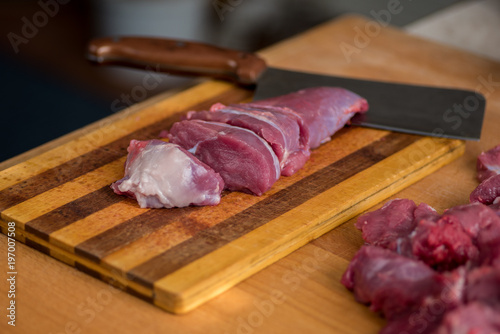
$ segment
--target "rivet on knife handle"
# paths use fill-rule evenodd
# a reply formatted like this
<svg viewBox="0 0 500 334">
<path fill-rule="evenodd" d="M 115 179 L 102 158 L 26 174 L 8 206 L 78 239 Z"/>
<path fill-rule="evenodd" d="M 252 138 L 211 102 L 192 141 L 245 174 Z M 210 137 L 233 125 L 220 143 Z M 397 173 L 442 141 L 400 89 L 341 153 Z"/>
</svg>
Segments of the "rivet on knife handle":
<svg viewBox="0 0 500 334">
<path fill-rule="evenodd" d="M 255 84 L 259 76 L 266 68 L 266 64 L 264 60 L 255 54 L 221 48 L 201 43 L 157 38 L 131 37 L 124 37 L 116 38 L 109 37 L 91 40 L 88 47 L 88 59 L 99 64 L 107 64 L 120 65 L 144 69 L 148 66 L 170 74 L 205 76 L 232 81 L 246 85 Z"/>
</svg>

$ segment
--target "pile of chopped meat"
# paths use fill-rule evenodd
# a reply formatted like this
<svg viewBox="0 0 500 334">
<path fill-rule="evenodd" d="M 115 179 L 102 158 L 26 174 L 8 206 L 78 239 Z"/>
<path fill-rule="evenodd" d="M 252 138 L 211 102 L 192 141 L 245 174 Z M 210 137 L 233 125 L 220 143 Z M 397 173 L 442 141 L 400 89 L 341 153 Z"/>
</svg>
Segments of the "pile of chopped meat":
<svg viewBox="0 0 500 334">
<path fill-rule="evenodd" d="M 359 217 L 355 227 L 361 230 L 366 243 L 353 258 L 342 278 L 341 283 L 354 292 L 355 299 L 370 306 L 371 311 L 380 312 L 387 320 L 387 325 L 381 330 L 382 334 L 403 333 L 433 333 L 437 334 L 466 333 L 500 333 L 500 145 L 479 155 L 477 166 L 478 180 L 482 183 L 471 193 L 470 203 L 448 209 L 441 215 L 426 204 L 417 205 L 409 199 L 396 199 L 388 202 L 382 208 Z"/>
<path fill-rule="evenodd" d="M 333 134 L 345 125 L 356 112 L 367 112 L 368 106 L 367 101 L 353 92 L 338 87 L 313 87 L 270 99 L 231 105 L 215 104 L 207 111 L 189 111 L 183 120 L 174 124 L 169 131 L 162 132 L 168 143 L 157 139 L 148 141 L 132 141 L 128 149 L 129 153 L 125 166 L 125 176 L 111 185 L 115 193 L 137 199 L 140 207 L 167 208 L 194 205 L 218 205 L 223 189 L 261 195 L 268 191 L 281 175 L 291 176 L 304 165 L 309 158 L 311 150 L 328 141 Z"/>
</svg>

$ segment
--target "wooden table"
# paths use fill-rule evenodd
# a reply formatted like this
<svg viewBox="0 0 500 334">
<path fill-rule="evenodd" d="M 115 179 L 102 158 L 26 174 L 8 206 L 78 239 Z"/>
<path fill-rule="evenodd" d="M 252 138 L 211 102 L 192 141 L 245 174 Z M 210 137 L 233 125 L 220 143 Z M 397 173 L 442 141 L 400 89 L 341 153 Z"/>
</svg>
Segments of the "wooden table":
<svg viewBox="0 0 500 334">
<path fill-rule="evenodd" d="M 385 321 L 373 314 L 364 306 L 356 303 L 351 294 L 340 285 L 339 280 L 350 259 L 362 243 L 360 232 L 355 229 L 351 220 L 287 256 L 186 315 L 172 315 L 140 299 L 121 291 L 17 242 L 16 247 L 16 302 L 17 309 L 16 328 L 10 327 L 5 319 L 0 322 L 1 333 L 238 333 L 376 333 Z M 381 28 L 377 22 L 370 23 L 362 18 L 349 16 L 327 23 L 299 36 L 283 42 L 261 53 L 272 65 L 293 69 L 380 80 L 453 87 L 477 90 L 487 97 L 487 109 L 481 142 L 467 142 L 465 155 L 449 165 L 393 196 L 409 198 L 418 203 L 426 202 L 440 211 L 452 206 L 466 203 L 469 194 L 477 184 L 475 177 L 475 161 L 479 153 L 500 143 L 500 64 L 453 49 L 408 36 L 391 28 Z M 0 169 L 6 168 L 99 126 L 102 121 L 0 164 Z M 0 239 L 2 277 L 7 274 L 7 238 L 1 234 Z M 112 117 L 120 118 L 164 97 L 172 92 L 147 101 Z M 0 300 L 5 301 L 9 289 L 6 279 L 0 279 Z"/>
</svg>

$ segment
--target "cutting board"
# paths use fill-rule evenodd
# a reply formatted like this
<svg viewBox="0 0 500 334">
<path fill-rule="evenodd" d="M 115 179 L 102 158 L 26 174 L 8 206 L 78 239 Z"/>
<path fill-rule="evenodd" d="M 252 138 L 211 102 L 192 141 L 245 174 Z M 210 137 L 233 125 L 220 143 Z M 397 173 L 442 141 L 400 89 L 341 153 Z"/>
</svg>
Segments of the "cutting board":
<svg viewBox="0 0 500 334">
<path fill-rule="evenodd" d="M 140 209 L 134 200 L 112 194 L 109 184 L 122 177 L 127 145 L 131 139 L 148 139 L 157 137 L 161 130 L 167 129 L 187 111 L 207 109 L 215 102 L 230 104 L 251 99 L 252 91 L 219 81 L 207 81 L 173 95 L 152 99 L 123 112 L 122 116 L 103 120 L 90 131 L 81 131 L 71 140 L 0 172 L 0 205 L 2 232 L 6 232 L 7 222 L 15 222 L 17 239 L 88 274 L 119 287 L 170 312 L 179 313 L 187 312 L 305 244 L 436 170 L 463 154 L 465 145 L 462 141 L 417 136 L 356 127 L 346 127 L 333 136 L 332 140 L 313 151 L 305 167 L 291 177 L 282 177 L 267 193 L 259 197 L 241 193 L 225 193 L 220 204 L 214 207 L 193 207 L 174 209 Z M 293 70 L 293 59 L 307 59 L 300 62 L 303 70 L 322 68 L 320 63 L 333 60 L 346 63 L 346 58 L 339 44 L 327 46 L 312 59 L 306 44 L 314 42 L 315 34 L 323 33 L 332 26 L 327 25 L 264 50 L 262 54 L 273 66 L 282 65 Z M 352 43 L 356 29 L 341 36 Z"/>
</svg>

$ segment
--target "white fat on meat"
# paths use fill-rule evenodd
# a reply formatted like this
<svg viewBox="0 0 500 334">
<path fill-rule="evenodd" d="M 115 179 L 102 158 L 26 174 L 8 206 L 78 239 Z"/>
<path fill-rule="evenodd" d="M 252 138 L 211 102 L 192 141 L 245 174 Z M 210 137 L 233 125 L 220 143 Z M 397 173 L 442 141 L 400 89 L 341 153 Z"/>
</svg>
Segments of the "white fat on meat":
<svg viewBox="0 0 500 334">
<path fill-rule="evenodd" d="M 177 145 L 155 140 L 145 145 L 133 140 L 129 149 L 129 158 L 126 164 L 124 178 L 111 186 L 115 192 L 134 197 L 137 201 L 141 208 L 162 208 L 183 207 L 191 205 L 214 205 L 220 203 L 220 197 L 223 187 L 223 180 L 211 168 L 201 162 L 191 154 Z"/>
</svg>

